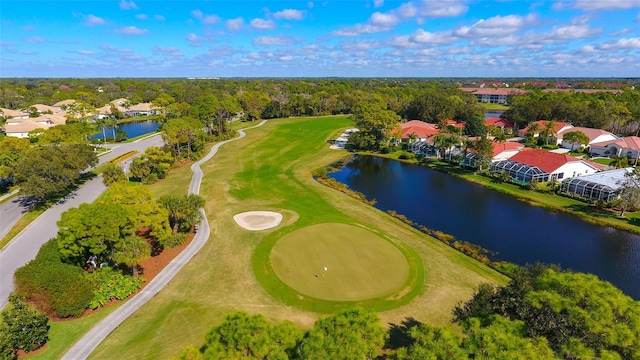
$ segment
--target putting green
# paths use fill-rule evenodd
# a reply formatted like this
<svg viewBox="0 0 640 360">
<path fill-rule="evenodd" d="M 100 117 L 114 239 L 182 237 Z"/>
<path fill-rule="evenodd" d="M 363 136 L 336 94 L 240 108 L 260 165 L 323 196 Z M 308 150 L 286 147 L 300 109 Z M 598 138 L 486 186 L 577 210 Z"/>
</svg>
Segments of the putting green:
<svg viewBox="0 0 640 360">
<path fill-rule="evenodd" d="M 335 301 L 353 301 L 370 299 L 390 295 L 399 290 L 406 284 L 410 271 L 409 263 L 401 251 L 390 242 L 365 229 L 352 225 L 333 223 L 326 223 L 309 226 L 290 233 L 279 239 L 272 249 L 270 256 L 271 265 L 276 275 L 284 282 L 301 293 L 319 299 Z"/>
</svg>

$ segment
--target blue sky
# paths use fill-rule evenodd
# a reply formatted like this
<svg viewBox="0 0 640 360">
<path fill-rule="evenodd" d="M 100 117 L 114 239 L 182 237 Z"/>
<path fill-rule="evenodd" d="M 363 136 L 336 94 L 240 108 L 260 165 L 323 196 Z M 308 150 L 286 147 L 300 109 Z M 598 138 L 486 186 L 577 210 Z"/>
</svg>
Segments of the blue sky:
<svg viewBox="0 0 640 360">
<path fill-rule="evenodd" d="M 214 0 L 210 1 L 154 1 L 132 0 L 110 1 L 25 1 L 1 0 L 0 5 L 0 77 L 361 77 L 640 77 L 640 0 L 548 0 L 536 1 L 514 0 L 435 0 L 391 1 L 387 0 L 287 1 Z"/>
</svg>

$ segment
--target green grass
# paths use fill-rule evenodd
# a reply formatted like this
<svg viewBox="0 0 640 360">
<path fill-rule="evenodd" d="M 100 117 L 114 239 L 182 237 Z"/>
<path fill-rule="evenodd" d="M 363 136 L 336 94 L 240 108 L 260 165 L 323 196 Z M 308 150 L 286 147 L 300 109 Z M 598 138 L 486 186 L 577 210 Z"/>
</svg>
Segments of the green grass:
<svg viewBox="0 0 640 360">
<path fill-rule="evenodd" d="M 418 262 L 412 260 L 413 269 L 402 251 L 391 242 L 366 229 L 352 225 L 332 223 L 314 225 L 297 230 L 282 237 L 274 245 L 266 262 L 259 254 L 259 261 L 253 261 L 258 271 L 262 271 L 264 263 L 271 264 L 272 271 L 257 278 L 270 281 L 264 287 L 269 289 L 282 287 L 286 284 L 295 295 L 291 305 L 306 307 L 315 310 L 337 311 L 336 307 L 346 307 L 353 306 L 353 301 L 359 301 L 362 305 L 366 304 L 377 305 L 381 300 L 389 298 L 397 301 L 396 292 L 410 292 L 416 284 L 418 270 L 423 271 Z M 281 291 L 271 294 L 275 297 L 281 297 Z M 324 267 L 330 269 L 325 272 Z"/>
<path fill-rule="evenodd" d="M 509 108 L 509 106 L 504 105 L 500 104 L 486 103 L 480 103 L 481 106 L 486 110 L 508 110 Z"/>
<path fill-rule="evenodd" d="M 209 240 L 203 248 L 158 295 L 117 328 L 89 357 L 94 359 L 111 358 L 116 354 L 119 359 L 165 359 L 177 355 L 185 345 L 202 345 L 206 333 L 233 311 L 243 311 L 262 314 L 274 321 L 290 320 L 302 328 L 311 327 L 322 311 L 329 310 L 314 302 L 290 305 L 296 293 L 288 289 L 278 290 L 264 287 L 278 284 L 262 278 L 268 273 L 271 248 L 281 237 L 315 224 L 338 223 L 357 225 L 393 243 L 403 254 L 409 264 L 410 273 L 408 279 L 417 284 L 389 299 L 377 299 L 365 305 L 376 307 L 384 323 L 399 323 L 408 316 L 432 325 L 450 325 L 452 309 L 458 302 L 468 300 L 478 285 L 485 282 L 503 283 L 507 280 L 496 272 L 379 210 L 317 183 L 311 176 L 312 172 L 344 156 L 347 152 L 330 150 L 327 141 L 353 125 L 346 116 L 271 120 L 262 127 L 248 130 L 246 138 L 224 145 L 213 159 L 203 166 L 205 174 L 201 190 L 212 232 Z M 278 211 L 284 216 L 280 227 L 261 231 L 247 231 L 234 223 L 233 214 L 253 210 Z M 162 182 L 151 186 L 156 195 L 172 192 L 186 192 L 191 173 L 180 168 Z M 253 271 L 256 265 L 263 265 L 266 270 Z"/>
<path fill-rule="evenodd" d="M 600 164 L 606 165 L 610 165 L 612 161 L 612 159 L 608 158 L 594 158 L 589 160 Z"/>
<path fill-rule="evenodd" d="M 44 349 L 29 358 L 34 360 L 45 359 L 59 359 L 70 347 L 74 343 L 78 340 L 97 323 L 120 306 L 116 305 L 103 310 L 83 318 L 71 321 L 62 321 L 50 322 L 49 340 Z"/>
<path fill-rule="evenodd" d="M 10 243 L 10 241 L 29 225 L 31 223 L 37 219 L 46 209 L 42 208 L 34 209 L 26 212 L 14 225 L 0 241 L 0 249 L 2 249 Z"/>
</svg>

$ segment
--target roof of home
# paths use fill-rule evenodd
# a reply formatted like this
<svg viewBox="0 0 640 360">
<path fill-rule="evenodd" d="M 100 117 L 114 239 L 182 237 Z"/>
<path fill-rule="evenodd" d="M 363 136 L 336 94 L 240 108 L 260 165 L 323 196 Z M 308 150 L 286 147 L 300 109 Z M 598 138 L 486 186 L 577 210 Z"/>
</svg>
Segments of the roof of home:
<svg viewBox="0 0 640 360">
<path fill-rule="evenodd" d="M 20 122 L 11 123 L 7 123 L 4 127 L 4 131 L 8 134 L 17 133 L 27 133 L 33 130 L 38 129 L 47 129 L 56 125 L 49 125 L 38 122 L 33 119 L 25 119 Z"/>
<path fill-rule="evenodd" d="M 5 117 L 13 117 L 26 116 L 29 114 L 25 112 L 20 110 L 16 110 L 5 108 L 0 108 Z"/>
<path fill-rule="evenodd" d="M 424 122 L 420 120 L 412 120 L 405 123 L 401 124 L 401 130 L 402 138 L 408 138 L 412 133 L 416 135 L 421 138 L 429 137 L 438 134 L 439 132 L 437 125 Z"/>
<path fill-rule="evenodd" d="M 501 153 L 505 151 L 523 149 L 524 145 L 520 143 L 516 142 L 491 142 L 493 149 L 493 155 L 494 157 Z"/>
<path fill-rule="evenodd" d="M 76 102 L 76 100 L 72 99 L 66 99 L 68 100 L 63 100 L 58 102 L 53 105 L 55 107 L 61 107 L 66 105 L 70 105 Z"/>
<path fill-rule="evenodd" d="M 590 163 L 585 162 L 580 159 L 564 154 L 554 153 L 539 149 L 525 148 L 510 158 L 510 160 L 519 163 L 537 167 L 546 172 L 551 173 L 559 168 L 563 165 L 570 162 L 582 162 L 594 168 L 598 168 Z"/>
<path fill-rule="evenodd" d="M 592 141 L 598 137 L 604 135 L 614 135 L 609 132 L 601 129 L 597 129 L 584 127 L 573 127 L 560 132 L 557 135 L 558 138 L 562 138 L 564 134 L 568 133 L 569 132 L 579 131 L 583 133 L 588 137 L 590 141 Z"/>
<path fill-rule="evenodd" d="M 614 144 L 624 149 L 627 148 L 637 151 L 640 151 L 640 137 L 632 136 L 624 137 L 613 140 L 605 141 L 592 144 L 590 145 L 595 146 L 604 147 L 609 145 Z"/>
<path fill-rule="evenodd" d="M 498 118 L 488 118 L 486 119 L 485 120 L 485 126 L 508 127 L 506 128 L 513 127 L 514 124 L 512 120 L 508 119 Z"/>
<path fill-rule="evenodd" d="M 449 119 L 448 121 L 447 119 L 446 125 L 455 127 L 456 128 L 462 128 L 466 125 L 462 122 L 460 122 L 453 119 Z"/>
<path fill-rule="evenodd" d="M 152 103 L 140 103 L 131 106 L 126 110 L 133 111 L 148 111 L 152 109 L 151 104 Z"/>
<path fill-rule="evenodd" d="M 538 124 L 540 131 L 544 131 L 546 129 L 547 125 L 550 121 L 548 120 L 539 120 L 530 124 L 530 125 L 520 131 L 526 132 L 533 123 Z M 554 128 L 554 132 L 557 133 L 565 127 L 572 127 L 571 123 L 553 121 Z"/>
<path fill-rule="evenodd" d="M 43 112 L 51 111 L 53 113 L 59 112 L 61 111 L 59 107 L 51 106 L 43 104 L 35 104 L 28 107 L 35 107 L 38 111 Z"/>
</svg>

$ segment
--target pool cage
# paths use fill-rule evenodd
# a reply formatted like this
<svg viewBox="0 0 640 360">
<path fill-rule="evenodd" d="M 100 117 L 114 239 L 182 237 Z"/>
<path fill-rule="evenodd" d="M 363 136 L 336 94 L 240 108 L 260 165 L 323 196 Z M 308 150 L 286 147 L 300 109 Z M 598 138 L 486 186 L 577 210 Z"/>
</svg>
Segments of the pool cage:
<svg viewBox="0 0 640 360">
<path fill-rule="evenodd" d="M 594 174 L 571 178 L 563 181 L 561 187 L 561 191 L 573 194 L 588 199 L 596 201 L 601 200 L 608 202 L 618 199 L 620 190 L 629 179 L 625 176 L 632 171 L 631 167 L 626 169 L 620 169 L 605 171 Z"/>
<path fill-rule="evenodd" d="M 550 180 L 550 174 L 537 167 L 524 164 L 508 160 L 503 160 L 490 164 L 489 171 L 492 175 L 498 175 L 507 172 L 512 180 L 515 182 L 523 184 L 529 184 L 533 180 L 540 182 L 545 182 Z"/>
<path fill-rule="evenodd" d="M 569 193 L 593 200 L 602 200 L 608 202 L 617 199 L 617 190 L 607 185 L 597 183 L 585 180 L 580 177 L 574 177 L 564 181 L 561 186 L 561 191 Z"/>
</svg>

